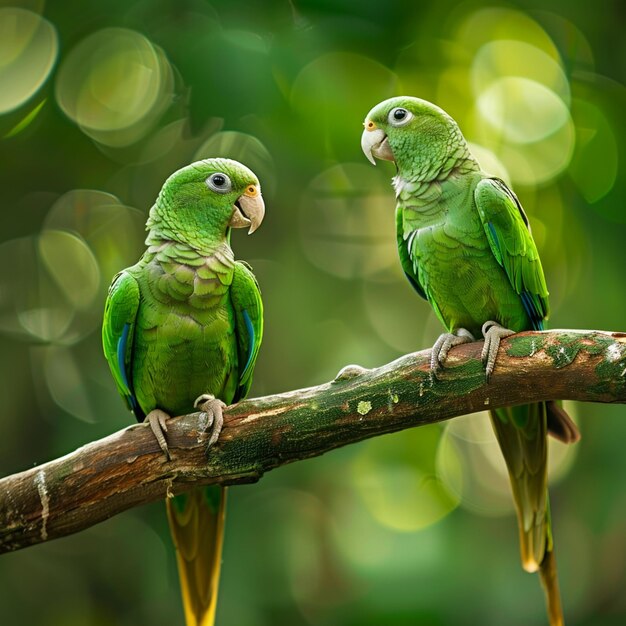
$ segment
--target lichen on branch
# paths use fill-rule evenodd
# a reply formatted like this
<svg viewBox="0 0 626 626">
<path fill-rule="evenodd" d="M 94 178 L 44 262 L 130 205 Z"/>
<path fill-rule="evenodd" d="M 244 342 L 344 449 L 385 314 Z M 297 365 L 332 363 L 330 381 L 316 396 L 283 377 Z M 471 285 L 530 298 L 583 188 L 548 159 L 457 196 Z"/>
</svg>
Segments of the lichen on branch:
<svg viewBox="0 0 626 626">
<path fill-rule="evenodd" d="M 482 342 L 461 345 L 450 351 L 445 368 L 434 377 L 429 369 L 430 350 L 409 354 L 379 368 L 369 370 L 353 365 L 343 368 L 334 380 L 314 387 L 247 400 L 227 408 L 223 431 L 217 444 L 206 454 L 206 434 L 202 432 L 198 413 L 176 417 L 168 425 L 168 443 L 173 458 L 167 462 L 148 426 L 136 424 L 42 465 L 0 480 L 0 554 L 77 532 L 132 507 L 184 492 L 195 484 L 233 484 L 258 481 L 265 472 L 288 463 L 323 454 L 332 449 L 378 435 L 440 421 L 485 409 L 553 399 L 626 403 L 626 333 L 606 333 L 591 331 L 556 330 L 520 333 L 502 341 L 495 369 L 487 384 L 480 357 Z"/>
</svg>

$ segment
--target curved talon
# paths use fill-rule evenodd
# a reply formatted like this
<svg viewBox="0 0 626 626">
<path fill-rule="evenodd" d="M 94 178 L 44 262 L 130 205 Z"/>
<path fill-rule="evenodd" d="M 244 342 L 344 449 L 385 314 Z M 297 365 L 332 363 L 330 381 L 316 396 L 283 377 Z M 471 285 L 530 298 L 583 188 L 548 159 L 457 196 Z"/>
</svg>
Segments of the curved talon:
<svg viewBox="0 0 626 626">
<path fill-rule="evenodd" d="M 164 435 L 167 431 L 167 426 L 166 421 L 171 417 L 166 413 L 159 409 L 154 409 L 145 417 L 144 422 L 148 423 L 161 449 L 165 454 L 167 461 L 171 460 L 169 449 Z"/>
<path fill-rule="evenodd" d="M 430 368 L 433 375 L 442 368 L 450 349 L 455 346 L 474 341 L 475 339 L 469 331 L 463 328 L 459 328 L 453 333 L 444 333 L 439 336 L 431 351 Z"/>
<path fill-rule="evenodd" d="M 207 445 L 207 450 L 217 442 L 223 426 L 223 411 L 227 406 L 224 402 L 216 398 L 211 394 L 203 394 L 194 401 L 194 407 L 200 410 L 202 415 L 206 422 L 203 428 L 205 432 L 212 431 Z"/>
<path fill-rule="evenodd" d="M 481 355 L 481 360 L 485 366 L 486 380 L 488 382 L 494 368 L 501 339 L 515 334 L 515 331 L 505 328 L 501 325 L 493 320 L 489 320 L 483 324 L 481 331 L 485 339 L 483 349 Z"/>
</svg>

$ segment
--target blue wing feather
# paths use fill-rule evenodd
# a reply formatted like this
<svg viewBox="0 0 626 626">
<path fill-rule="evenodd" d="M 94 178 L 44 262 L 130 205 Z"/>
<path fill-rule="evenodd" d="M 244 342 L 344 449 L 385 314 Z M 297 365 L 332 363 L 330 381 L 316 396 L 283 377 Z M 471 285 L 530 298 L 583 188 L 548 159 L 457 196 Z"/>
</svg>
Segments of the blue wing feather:
<svg viewBox="0 0 626 626">
<path fill-rule="evenodd" d="M 244 309 L 243 312 L 243 316 L 248 336 L 248 354 L 246 364 L 240 378 L 245 378 L 249 369 L 253 362 L 254 351 L 256 338 L 255 331 L 248 311 Z"/>
<path fill-rule="evenodd" d="M 126 367 L 126 359 L 128 344 L 128 340 L 131 327 L 130 323 L 125 323 L 122 333 L 118 341 L 117 350 L 117 358 L 120 375 L 126 387 L 126 393 L 124 394 L 132 411 L 138 419 L 143 419 L 145 416 L 139 405 L 134 393 Z"/>
<path fill-rule="evenodd" d="M 120 374 L 125 385 L 130 392 L 130 386 L 125 364 L 127 345 L 130 328 L 130 323 L 126 323 L 123 328 L 122 333 L 118 341 L 117 348 L 117 361 Z"/>
<path fill-rule="evenodd" d="M 263 308 L 259 288 L 253 273 L 247 264 L 239 261 L 235 265 L 235 270 L 231 286 L 230 295 L 235 315 L 235 325 L 239 355 L 239 363 L 246 363 L 239 375 L 239 386 L 233 400 L 237 401 L 246 396 L 249 390 L 252 380 L 252 375 L 258 354 L 263 332 Z"/>
<path fill-rule="evenodd" d="M 543 316 L 537 309 L 533 300 L 532 294 L 527 291 L 525 291 L 520 294 L 523 306 L 532 324 L 534 330 L 544 330 Z"/>
<path fill-rule="evenodd" d="M 125 400 L 130 410 L 134 413 L 138 420 L 142 420 L 146 416 L 140 407 L 133 390 L 132 379 L 132 349 L 135 321 L 140 301 L 139 287 L 136 280 L 128 270 L 124 270 L 115 277 L 109 290 L 105 309 L 102 332 L 104 354 L 108 362 L 119 393 Z"/>
</svg>

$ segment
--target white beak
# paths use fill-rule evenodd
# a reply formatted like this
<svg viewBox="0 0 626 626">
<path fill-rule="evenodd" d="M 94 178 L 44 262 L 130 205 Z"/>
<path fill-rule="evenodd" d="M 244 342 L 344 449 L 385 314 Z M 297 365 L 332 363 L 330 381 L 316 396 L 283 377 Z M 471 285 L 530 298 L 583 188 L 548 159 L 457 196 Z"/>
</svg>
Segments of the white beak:
<svg viewBox="0 0 626 626">
<path fill-rule="evenodd" d="M 367 128 L 362 132 L 361 143 L 362 149 L 366 157 L 371 163 L 375 165 L 375 157 L 383 160 L 395 161 L 395 159 L 388 142 L 386 134 L 382 129 L 378 129 L 368 130 Z"/>
<path fill-rule="evenodd" d="M 233 228 L 249 228 L 248 234 L 252 234 L 260 225 L 264 218 L 265 208 L 261 193 L 253 197 L 244 194 L 239 198 L 233 208 L 233 214 L 228 225 Z"/>
</svg>

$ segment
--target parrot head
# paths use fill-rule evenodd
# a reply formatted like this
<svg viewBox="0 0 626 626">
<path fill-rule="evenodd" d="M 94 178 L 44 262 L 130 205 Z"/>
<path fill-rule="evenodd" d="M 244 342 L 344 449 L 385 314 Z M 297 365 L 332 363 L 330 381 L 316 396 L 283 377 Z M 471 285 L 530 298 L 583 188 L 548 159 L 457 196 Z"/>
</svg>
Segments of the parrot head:
<svg viewBox="0 0 626 626">
<path fill-rule="evenodd" d="M 258 179 L 252 171 L 237 161 L 223 158 L 213 158 L 195 162 L 177 171 L 166 180 L 151 211 L 147 226 L 149 230 L 155 230 L 193 244 L 194 240 L 224 238 L 231 228 L 248 228 L 249 235 L 259 227 L 264 217 L 265 209 Z"/>
<path fill-rule="evenodd" d="M 432 160 L 440 154 L 443 158 L 446 152 L 454 146 L 458 146 L 459 141 L 464 141 L 456 123 L 445 111 L 430 102 L 410 96 L 399 96 L 384 101 L 375 106 L 366 116 L 361 142 L 362 149 L 368 159 L 374 164 L 376 158 L 395 162 L 400 170 L 406 169 L 420 161 Z"/>
</svg>

